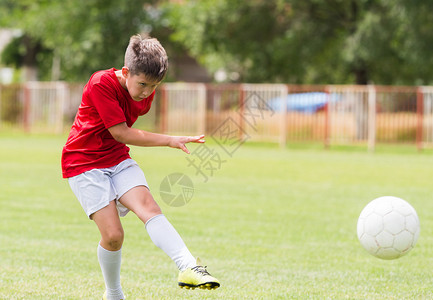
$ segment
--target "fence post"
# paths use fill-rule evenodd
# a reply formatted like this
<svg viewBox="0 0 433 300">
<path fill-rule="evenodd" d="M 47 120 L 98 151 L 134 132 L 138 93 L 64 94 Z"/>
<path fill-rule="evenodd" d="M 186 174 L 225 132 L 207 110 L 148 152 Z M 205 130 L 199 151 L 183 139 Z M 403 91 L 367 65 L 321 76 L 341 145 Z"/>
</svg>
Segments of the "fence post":
<svg viewBox="0 0 433 300">
<path fill-rule="evenodd" d="M 325 92 L 327 95 L 327 100 L 324 108 L 325 112 L 325 122 L 324 131 L 325 129 L 324 138 L 324 145 L 325 149 L 328 149 L 330 145 L 330 126 L 329 107 L 331 98 L 330 95 L 330 90 L 329 86 L 326 86 L 325 88 Z"/>
<path fill-rule="evenodd" d="M 417 91 L 417 118 L 416 139 L 417 150 L 421 151 L 423 147 L 423 125 L 424 105 L 424 99 L 423 88 L 418 86 Z"/>
<path fill-rule="evenodd" d="M 376 138 L 376 89 L 374 85 L 369 85 L 368 88 L 368 151 L 373 152 L 374 152 L 375 148 Z"/>
<path fill-rule="evenodd" d="M 244 138 L 244 121 L 243 116 L 244 118 L 244 112 L 245 90 L 243 84 L 239 85 L 240 92 L 239 95 L 239 116 L 240 114 L 239 123 L 240 128 L 239 133 L 239 140 L 243 140 Z"/>
<path fill-rule="evenodd" d="M 206 98 L 207 93 L 207 89 L 205 84 L 199 84 L 198 87 L 198 105 L 197 103 L 198 109 L 198 134 L 205 134 L 206 124 L 206 102 L 207 96 Z"/>
<path fill-rule="evenodd" d="M 162 85 L 159 90 L 161 91 L 161 113 L 160 128 L 160 132 L 164 134 L 167 132 L 167 92 L 165 86 L 166 85 Z"/>
<path fill-rule="evenodd" d="M 66 98 L 68 93 L 68 89 L 65 83 L 60 82 L 56 82 L 56 106 L 56 125 L 55 132 L 59 134 L 63 132 L 64 119 L 64 115 L 65 99 Z"/>
<path fill-rule="evenodd" d="M 285 148 L 287 143 L 287 96 L 289 92 L 289 89 L 287 85 L 284 85 L 285 89 L 280 98 L 282 102 L 281 103 L 281 119 L 280 140 L 280 147 Z"/>
<path fill-rule="evenodd" d="M 25 83 L 24 86 L 24 90 L 23 109 L 23 123 L 24 129 L 27 133 L 31 131 L 31 91 L 29 87 L 29 83 Z"/>
</svg>

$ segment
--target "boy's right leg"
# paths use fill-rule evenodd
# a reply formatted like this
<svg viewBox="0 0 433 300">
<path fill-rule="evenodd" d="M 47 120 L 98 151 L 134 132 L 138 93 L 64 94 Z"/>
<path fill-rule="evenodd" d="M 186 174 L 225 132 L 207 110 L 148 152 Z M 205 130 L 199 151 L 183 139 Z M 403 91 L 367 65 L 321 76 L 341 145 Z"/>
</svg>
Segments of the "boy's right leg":
<svg viewBox="0 0 433 300">
<path fill-rule="evenodd" d="M 213 289 L 220 286 L 220 282 L 206 271 L 206 267 L 201 266 L 198 260 L 193 257 L 180 236 L 176 230 L 161 212 L 159 207 L 153 198 L 149 190 L 143 186 L 138 186 L 128 191 L 120 198 L 120 202 L 126 207 L 135 213 L 143 222 L 150 237 L 154 244 L 164 251 L 176 264 L 180 271 L 178 279 L 179 286 L 193 289 L 197 287 L 209 289 Z"/>
<path fill-rule="evenodd" d="M 120 282 L 121 252 L 124 236 L 123 229 L 118 214 L 115 201 L 111 201 L 109 205 L 94 213 L 91 217 L 95 222 L 101 234 L 101 240 L 97 248 L 98 259 L 103 275 L 106 287 L 106 294 L 103 296 L 108 300 L 115 300 L 124 299 L 124 297 Z"/>
<path fill-rule="evenodd" d="M 125 193 L 119 200 L 123 205 L 135 213 L 144 224 L 149 235 L 154 244 L 165 252 L 176 264 L 180 271 L 196 266 L 196 260 L 189 251 L 179 234 L 162 213 L 158 205 L 153 198 L 149 190 L 144 186 L 137 186 Z"/>
</svg>

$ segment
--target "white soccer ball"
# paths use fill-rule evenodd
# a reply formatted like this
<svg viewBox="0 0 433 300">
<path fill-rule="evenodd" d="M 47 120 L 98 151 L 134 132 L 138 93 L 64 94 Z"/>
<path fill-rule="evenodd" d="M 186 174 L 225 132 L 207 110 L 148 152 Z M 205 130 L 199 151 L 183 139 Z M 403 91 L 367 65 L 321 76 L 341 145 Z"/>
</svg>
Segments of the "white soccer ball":
<svg viewBox="0 0 433 300">
<path fill-rule="evenodd" d="M 358 238 L 363 247 L 371 254 L 379 258 L 388 260 L 398 258 L 408 253 L 415 245 L 419 236 L 420 230 L 419 220 L 416 211 L 409 203 L 402 199 L 391 196 L 384 196 L 371 201 L 362 211 L 359 217 L 357 225 L 357 232 Z"/>
</svg>

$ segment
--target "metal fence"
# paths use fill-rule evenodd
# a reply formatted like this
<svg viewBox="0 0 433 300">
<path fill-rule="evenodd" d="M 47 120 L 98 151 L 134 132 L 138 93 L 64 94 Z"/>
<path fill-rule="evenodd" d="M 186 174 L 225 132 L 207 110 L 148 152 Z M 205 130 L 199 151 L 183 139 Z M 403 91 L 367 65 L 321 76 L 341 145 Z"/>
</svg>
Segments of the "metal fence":
<svg viewBox="0 0 433 300">
<path fill-rule="evenodd" d="M 166 84 L 161 90 L 162 94 L 161 113 L 161 122 L 160 127 L 162 132 L 172 134 L 186 134 L 190 135 L 199 134 L 205 132 L 206 100 L 206 87 L 202 84 L 195 84 L 175 83 L 173 84 Z"/>
<path fill-rule="evenodd" d="M 11 85 L 5 86 L 0 85 L 0 129 L 16 128 L 20 128 L 28 132 L 46 132 L 63 133 L 66 125 L 71 124 L 81 100 L 81 96 L 83 84 L 67 84 L 63 82 L 29 82 L 24 85 Z"/>
<path fill-rule="evenodd" d="M 315 141 L 320 142 L 327 146 L 341 144 L 365 144 L 372 151 L 377 143 L 412 143 L 420 149 L 433 146 L 433 87 L 360 86 L 257 84 L 212 84 L 190 83 L 167 83 L 158 88 L 153 107 L 149 113 L 138 121 L 137 126 L 144 129 L 163 133 L 192 135 L 205 133 L 215 139 L 239 141 L 262 141 L 279 143 Z M 21 85 L 0 86 L 0 129 L 16 127 L 29 132 L 65 132 L 70 126 L 80 103 L 83 84 L 72 84 L 61 82 L 32 82 Z"/>
</svg>

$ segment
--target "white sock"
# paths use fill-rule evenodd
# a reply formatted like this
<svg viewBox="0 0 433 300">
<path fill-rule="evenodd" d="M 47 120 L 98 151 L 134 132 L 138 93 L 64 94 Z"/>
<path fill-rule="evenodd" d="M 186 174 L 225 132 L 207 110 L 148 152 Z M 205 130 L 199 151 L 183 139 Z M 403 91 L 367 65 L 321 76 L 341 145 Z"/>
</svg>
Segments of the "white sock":
<svg viewBox="0 0 433 300">
<path fill-rule="evenodd" d="M 111 251 L 104 249 L 99 243 L 98 247 L 97 252 L 99 262 L 103 275 L 106 287 L 107 296 L 107 300 L 115 300 L 124 299 L 124 297 L 120 282 L 121 251 L 121 249 L 117 251 Z"/>
<path fill-rule="evenodd" d="M 155 216 L 148 220 L 145 225 L 147 231 L 151 239 L 155 245 L 161 249 L 175 262 L 177 266 L 180 271 L 196 266 L 196 259 L 192 255 L 186 246 L 179 234 L 163 214 Z"/>
</svg>

